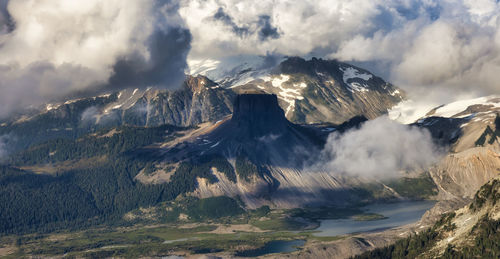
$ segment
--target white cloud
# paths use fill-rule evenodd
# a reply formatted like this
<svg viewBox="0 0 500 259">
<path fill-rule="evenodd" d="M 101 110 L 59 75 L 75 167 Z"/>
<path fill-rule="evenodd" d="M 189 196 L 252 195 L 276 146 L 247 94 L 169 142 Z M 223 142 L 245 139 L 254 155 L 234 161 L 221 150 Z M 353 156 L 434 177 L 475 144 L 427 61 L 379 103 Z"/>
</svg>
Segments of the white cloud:
<svg viewBox="0 0 500 259">
<path fill-rule="evenodd" d="M 425 169 L 432 165 L 440 157 L 440 153 L 437 148 L 433 143 L 429 132 L 424 129 L 403 125 L 393 121 L 384 116 L 364 123 L 359 129 L 351 130 L 343 134 L 331 133 L 320 158 L 311 168 L 314 170 L 325 170 L 337 174 L 343 174 L 351 176 L 358 176 L 378 179 L 383 178 L 391 178 L 401 176 L 401 170 L 408 170 Z"/>
<path fill-rule="evenodd" d="M 458 95 L 471 94 L 476 96 L 491 94 L 500 91 L 497 74 L 500 68 L 500 3 L 494 0 L 473 1 L 469 0 L 455 1 L 419 0 L 391 1 L 373 0 L 359 0 L 353 1 L 331 0 L 301 1 L 297 0 L 283 1 L 264 0 L 260 1 L 243 0 L 236 3 L 230 0 L 183 0 L 181 6 L 180 13 L 193 35 L 192 51 L 189 56 L 192 59 L 220 59 L 239 54 L 251 54 L 264 55 L 269 52 L 287 55 L 315 56 L 324 56 L 364 64 L 377 73 L 421 99 L 434 98 L 420 94 L 430 92 L 449 91 L 453 94 L 441 95 L 441 102 L 448 102 L 456 99 Z M 235 25 L 241 27 L 250 26 L 259 15 L 269 15 L 271 24 L 279 31 L 279 37 L 263 41 L 255 34 L 237 36 L 230 26 L 212 18 L 221 7 Z M 420 91 L 423 87 L 426 91 Z"/>
<path fill-rule="evenodd" d="M 190 34 L 183 29 L 183 22 L 177 12 L 178 3 L 174 0 L 139 0 L 133 1 L 111 0 L 102 1 L 98 0 L 18 0 L 12 1 L 0 0 L 0 99 L 1 105 L 0 116 L 5 114 L 16 108 L 62 97 L 75 92 L 94 90 L 99 87 L 127 87 L 127 81 L 131 84 L 156 84 L 166 87 L 177 87 L 180 79 L 184 78 L 185 56 L 189 50 Z"/>
<path fill-rule="evenodd" d="M 11 144 L 14 140 L 15 142 L 15 138 L 13 135 L 9 134 L 4 134 L 6 135 L 0 135 L 0 163 L 4 161 L 7 157 L 9 153 L 9 143 Z"/>
<path fill-rule="evenodd" d="M 107 84 L 111 77 L 111 85 L 120 88 L 140 84 L 176 83 L 183 75 L 186 55 L 191 43 L 190 60 L 209 60 L 222 61 L 236 56 L 273 54 L 328 57 L 356 63 L 369 69 L 421 99 L 435 98 L 421 95 L 423 93 L 452 91 L 448 96 L 441 94 L 439 102 L 448 102 L 463 94 L 484 95 L 495 93 L 499 90 L 497 75 L 500 68 L 500 3 L 494 0 L 446 0 L 442 1 L 432 0 L 263 0 L 259 1 L 241 0 L 139 0 L 135 1 L 111 0 L 106 1 L 92 0 L 0 0 L 0 100 L 3 104 L 12 102 L 24 105 L 59 97 L 77 91 L 92 89 Z M 6 104 L 1 106 L 0 114 L 8 112 Z M 190 31 L 175 30 L 181 27 Z"/>
</svg>

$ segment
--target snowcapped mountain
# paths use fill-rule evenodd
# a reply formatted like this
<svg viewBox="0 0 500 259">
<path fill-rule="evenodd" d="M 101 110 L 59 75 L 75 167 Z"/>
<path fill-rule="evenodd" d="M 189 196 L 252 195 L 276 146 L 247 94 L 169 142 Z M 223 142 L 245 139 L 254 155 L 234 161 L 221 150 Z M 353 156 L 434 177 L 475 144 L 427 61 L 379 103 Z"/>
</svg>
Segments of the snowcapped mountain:
<svg viewBox="0 0 500 259">
<path fill-rule="evenodd" d="M 214 63 L 210 70 L 195 70 L 211 78 L 224 88 L 230 88 L 237 92 L 253 89 L 275 94 L 278 96 L 280 105 L 285 111 L 286 117 L 293 122 L 304 123 L 316 123 L 327 122 L 340 123 L 356 115 L 363 115 L 369 118 L 374 118 L 383 114 L 389 109 L 404 99 L 404 94 L 401 90 L 386 82 L 382 79 L 361 68 L 345 63 L 334 60 L 311 59 L 307 61 L 297 57 L 291 57 L 283 60 L 278 64 L 273 66 L 260 59 L 247 59 L 241 65 L 235 66 Z"/>
<path fill-rule="evenodd" d="M 449 151 L 429 172 L 440 189 L 444 199 L 470 199 L 480 187 L 493 177 L 498 176 L 500 165 L 500 99 L 497 95 L 455 102 L 437 107 L 433 109 L 414 124 L 426 128 L 430 131 L 435 140 L 449 147 Z"/>
<path fill-rule="evenodd" d="M 436 137 L 441 139 L 446 142 L 452 143 L 452 151 L 458 152 L 484 144 L 477 142 L 487 128 L 495 128 L 495 123 L 500 113 L 500 96 L 494 95 L 472 99 L 459 101 L 437 107 L 428 112 L 425 116 L 419 119 L 416 124 L 430 129 L 431 133 Z"/>
<path fill-rule="evenodd" d="M 361 115 L 371 119 L 385 113 L 404 98 L 403 92 L 395 87 L 365 70 L 351 65 L 333 60 L 312 59 L 307 61 L 296 57 L 288 58 L 242 57 L 223 62 L 208 60 L 191 63 L 191 70 L 195 75 L 187 77 L 180 89 L 170 90 L 150 88 L 146 89 L 129 89 L 97 96 L 46 104 L 41 107 L 15 115 L 0 122 L 0 134 L 15 134 L 19 136 L 19 146 L 23 147 L 49 139 L 60 137 L 74 137 L 103 128 L 121 125 L 152 126 L 167 124 L 179 126 L 193 126 L 201 123 L 217 121 L 232 113 L 232 101 L 237 93 L 256 90 L 276 95 L 287 119 L 295 123 L 330 123 L 339 124 L 355 116 Z"/>
</svg>

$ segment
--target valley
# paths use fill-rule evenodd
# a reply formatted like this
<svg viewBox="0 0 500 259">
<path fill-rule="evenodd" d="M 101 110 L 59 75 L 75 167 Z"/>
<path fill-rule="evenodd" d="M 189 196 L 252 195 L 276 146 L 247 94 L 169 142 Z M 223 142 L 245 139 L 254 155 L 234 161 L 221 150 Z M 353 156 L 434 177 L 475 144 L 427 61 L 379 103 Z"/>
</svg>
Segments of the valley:
<svg viewBox="0 0 500 259">
<path fill-rule="evenodd" d="M 463 1 L 411 0 L 399 1 L 343 0 L 109 0 L 0 0 L 0 259 L 232 259 L 245 258 L 280 259 L 500 259 L 500 38 L 500 0 Z"/>
<path fill-rule="evenodd" d="M 325 242 L 335 242 L 341 240 L 360 240 L 365 235 L 361 234 L 351 234 L 338 232 L 338 228 L 333 226 L 323 226 L 325 220 L 330 221 L 336 219 L 342 221 L 349 219 L 355 221 L 364 216 L 374 216 L 362 207 L 350 208 L 328 208 L 309 210 L 305 209 L 285 210 L 271 210 L 264 208 L 246 212 L 240 212 L 233 216 L 228 216 L 223 214 L 215 216 L 201 216 L 192 211 L 188 211 L 173 222 L 160 224 L 152 222 L 165 222 L 165 215 L 154 214 L 150 209 L 141 209 L 135 212 L 142 216 L 134 218 L 131 225 L 131 216 L 125 216 L 125 220 L 109 226 L 95 227 L 86 230 L 74 231 L 60 231 L 43 234 L 30 234 L 19 236 L 10 235 L 0 238 L 1 242 L 12 249 L 4 253 L 5 258 L 15 258 L 27 256 L 57 256 L 63 254 L 70 257 L 103 257 L 116 256 L 128 258 L 144 255 L 153 254 L 157 256 L 165 255 L 192 256 L 199 254 L 210 254 L 223 257 L 257 255 L 270 256 L 274 253 L 291 252 L 295 250 L 294 246 L 298 245 L 299 251 L 306 250 Z M 409 223 L 397 220 L 389 226 L 400 228 L 399 232 L 408 228 L 398 224 Z M 412 215 L 414 221 L 418 220 L 422 213 L 417 213 Z M 290 246 L 284 245 L 290 242 L 300 242 Z M 379 219 L 371 219 L 375 224 Z M 254 249 L 265 247 L 263 251 Z M 417 201 L 416 206 L 422 206 Z M 274 243 L 278 241 L 283 243 Z"/>
<path fill-rule="evenodd" d="M 396 89 L 365 71 L 336 61 L 310 60 L 291 58 L 278 65 L 280 73 L 288 72 L 286 77 L 275 72 L 263 74 L 230 88 L 202 76 L 188 76 L 183 89 L 163 93 L 154 89 L 126 91 L 47 106 L 44 111 L 31 111 L 30 115 L 15 116 L 1 124 L 0 132 L 17 135 L 22 141 L 13 142 L 11 153 L 0 167 L 0 223 L 0 256 L 7 258 L 29 257 L 124 258 L 178 256 L 190 258 L 205 255 L 227 258 L 260 256 L 274 258 L 312 258 L 325 257 L 346 258 L 392 244 L 398 240 L 421 233 L 441 219 L 443 213 L 451 212 L 473 200 L 477 189 L 499 174 L 500 98 L 494 96 L 438 107 L 410 125 L 397 126 L 396 130 L 416 134 L 436 148 L 434 163 L 413 166 L 413 161 L 395 172 L 383 172 L 375 177 L 328 167 L 328 150 L 336 148 L 338 139 L 357 132 L 372 131 L 365 126 L 384 127 L 372 122 L 388 124 L 392 122 L 374 118 L 389 110 L 404 95 L 396 95 Z M 363 108 L 343 102 L 347 95 L 360 106 L 359 97 L 377 92 L 373 98 L 381 102 L 380 94 L 392 100 L 377 111 L 369 101 Z M 351 108 L 334 119 L 324 113 L 318 102 L 336 101 Z M 307 112 L 312 117 L 300 117 L 298 112 L 309 106 L 299 101 L 309 101 L 317 112 Z M 329 91 L 336 90 L 316 100 L 302 91 Z M 141 115 L 130 110 L 142 103 L 151 108 Z M 381 131 L 377 137 L 383 138 L 386 133 Z M 337 83 L 324 83 L 327 78 Z M 396 153 L 396 160 L 404 158 Z"/>
</svg>

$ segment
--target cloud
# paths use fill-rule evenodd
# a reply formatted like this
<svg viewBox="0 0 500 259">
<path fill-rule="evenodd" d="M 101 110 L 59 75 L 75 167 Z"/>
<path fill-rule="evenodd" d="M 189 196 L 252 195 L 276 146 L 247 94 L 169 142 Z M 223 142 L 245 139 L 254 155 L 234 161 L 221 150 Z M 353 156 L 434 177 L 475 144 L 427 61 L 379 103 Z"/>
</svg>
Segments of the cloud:
<svg viewBox="0 0 500 259">
<path fill-rule="evenodd" d="M 399 171 L 406 170 L 426 169 L 439 159 L 441 153 L 433 143 L 429 132 L 424 129 L 403 125 L 395 122 L 385 117 L 381 117 L 374 120 L 365 122 L 360 128 L 349 131 L 341 135 L 333 132 L 329 137 L 324 149 L 321 153 L 321 158 L 312 165 L 313 170 L 325 170 L 337 174 L 342 174 L 350 176 L 358 176 L 378 179 L 385 178 L 393 178 L 401 175 Z"/>
<path fill-rule="evenodd" d="M 275 39 L 279 38 L 280 34 L 279 36 L 278 28 L 274 27 L 271 23 L 271 19 L 270 16 L 266 15 L 262 15 L 258 17 L 260 18 L 259 19 L 258 23 L 260 27 L 259 33 L 259 37 L 261 41 L 264 41 L 268 39 Z"/>
<path fill-rule="evenodd" d="M 20 0 L 12 1 L 0 0 L 0 116 L 4 116 L 13 110 L 31 104 L 36 105 L 46 101 L 58 99 L 77 92 L 100 91 L 130 87 L 156 86 L 169 88 L 180 87 L 186 67 L 186 56 L 190 47 L 191 36 L 178 13 L 179 3 L 175 0 L 102 1 L 96 0 L 83 1 L 51 0 Z"/>
<path fill-rule="evenodd" d="M 268 15 L 258 15 L 256 21 L 250 21 L 248 24 L 238 25 L 230 15 L 226 13 L 222 7 L 219 7 L 218 11 L 213 15 L 213 19 L 218 22 L 220 22 L 227 27 L 232 29 L 230 30 L 238 36 L 243 39 L 250 37 L 254 34 L 258 35 L 258 39 L 261 41 L 264 41 L 268 39 L 277 39 L 280 35 L 277 28 L 272 25 L 271 17 Z"/>
<path fill-rule="evenodd" d="M 219 21 L 228 26 L 233 30 L 231 31 L 240 37 L 245 37 L 249 32 L 249 28 L 244 26 L 239 26 L 233 21 L 232 17 L 227 14 L 221 6 L 213 16 L 214 20 Z"/>
<path fill-rule="evenodd" d="M 191 37 L 188 30 L 180 28 L 172 29 L 167 33 L 155 33 L 149 38 L 150 43 L 147 48 L 149 53 L 149 58 L 147 59 L 138 52 L 134 52 L 126 56 L 118 58 L 117 62 L 113 66 L 113 72 L 109 82 L 111 87 L 122 89 L 126 87 L 165 86 L 171 88 L 175 88 L 179 87 L 185 78 L 184 73 L 187 66 L 186 60 L 187 52 Z"/>
<path fill-rule="evenodd" d="M 116 0 L 101 1 L 97 0 L 79 1 L 57 0 L 0 0 L 0 117 L 18 107 L 64 97 L 71 93 L 146 86 L 176 87 L 183 78 L 186 65 L 186 55 L 192 61 L 208 60 L 221 64 L 233 57 L 264 56 L 271 52 L 275 56 L 315 56 L 339 59 L 365 67 L 409 92 L 410 96 L 428 100 L 435 99 L 438 104 L 454 100 L 459 95 L 484 95 L 498 92 L 497 74 L 500 69 L 500 2 L 493 0 L 317 0 L 313 1 L 291 0 L 286 1 L 264 0 L 259 1 L 241 0 L 151 0 L 124 1 Z"/>
<path fill-rule="evenodd" d="M 95 124 L 99 117 L 100 113 L 99 109 L 97 107 L 93 106 L 91 106 L 83 111 L 81 115 L 81 120 L 83 123 L 90 124 L 90 125 Z"/>
<path fill-rule="evenodd" d="M 223 60 L 236 55 L 264 55 L 269 52 L 286 55 L 315 56 L 334 58 L 363 66 L 406 90 L 413 97 L 424 99 L 436 99 L 437 104 L 452 101 L 460 95 L 468 94 L 474 96 L 496 93 L 499 89 L 497 75 L 500 68 L 500 2 L 493 0 L 474 1 L 470 0 L 453 1 L 421 0 L 352 0 L 280 1 L 268 0 L 256 1 L 245 0 L 236 2 L 229 0 L 184 0 L 179 11 L 193 35 L 192 50 L 189 55 L 189 59 L 202 60 L 207 58 Z M 235 37 L 235 28 L 246 29 L 259 17 L 269 17 L 269 34 L 249 33 L 242 37 Z M 225 22 L 207 18 L 217 13 Z M 438 94 L 440 99 L 428 95 L 430 92 Z M 262 35 L 275 35 L 271 37 L 262 37 Z M 452 90 L 452 94 L 444 95 Z"/>
<path fill-rule="evenodd" d="M 12 18 L 7 10 L 7 6 L 8 0 L 0 0 L 0 35 L 3 34 L 10 32 L 14 29 L 15 25 L 13 20 L 12 19 Z"/>
<path fill-rule="evenodd" d="M 9 145 L 12 145 L 12 141 L 13 143 L 16 139 L 13 135 L 9 134 L 4 134 L 6 135 L 0 135 L 0 163 L 4 161 L 7 157 L 9 153 Z"/>
</svg>

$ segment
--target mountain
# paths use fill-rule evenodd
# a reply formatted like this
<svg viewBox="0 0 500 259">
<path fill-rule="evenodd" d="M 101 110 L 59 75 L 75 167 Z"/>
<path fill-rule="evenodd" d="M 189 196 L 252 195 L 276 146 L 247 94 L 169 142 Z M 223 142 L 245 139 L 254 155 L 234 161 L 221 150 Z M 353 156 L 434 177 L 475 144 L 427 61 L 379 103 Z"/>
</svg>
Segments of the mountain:
<svg viewBox="0 0 500 259">
<path fill-rule="evenodd" d="M 139 224 L 182 224 L 205 222 L 244 222 L 268 229 L 279 223 L 278 230 L 293 225 L 295 230 L 314 226 L 319 218 L 358 213 L 351 207 L 374 202 L 433 198 L 439 200 L 435 208 L 426 214 L 422 224 L 415 227 L 326 241 L 317 238 L 302 251 L 296 252 L 303 257 L 314 258 L 318 256 L 349 256 L 379 246 L 387 245 L 415 230 L 421 233 L 424 227 L 441 217 L 442 212 L 456 209 L 460 205 L 475 199 L 475 191 L 498 171 L 498 132 L 500 121 L 497 111 L 497 98 L 487 97 L 479 103 L 470 104 L 451 115 L 443 114 L 440 106 L 413 125 L 429 130 L 434 140 L 446 149 L 444 157 L 435 166 L 415 172 L 402 172 L 402 177 L 397 179 L 369 179 L 338 174 L 308 166 L 310 161 L 317 160 L 329 134 L 334 131 L 342 133 L 361 126 L 367 119 L 359 115 L 341 124 L 298 124 L 289 120 L 279 102 L 279 96 L 250 88 L 242 89 L 235 95 L 230 108 L 232 115 L 221 116 L 220 120 L 182 127 L 170 125 L 152 126 L 123 125 L 93 128 L 104 117 L 95 116 L 89 123 L 91 130 L 78 136 L 57 138 L 36 144 L 11 155 L 0 168 L 0 203 L 2 207 L 0 230 L 1 234 L 44 232 L 65 229 L 77 230 L 107 226 L 135 226 Z M 104 114 L 105 108 L 116 106 L 116 98 L 127 97 L 123 91 L 122 96 L 103 96 L 95 98 L 104 104 L 95 114 Z M 33 253 L 54 255 L 63 254 L 65 247 L 75 245 L 70 242 L 60 245 L 58 249 Z M 99 247 L 116 244 L 130 244 L 112 237 L 99 243 Z M 162 254 L 156 245 L 166 240 L 149 237 L 154 245 L 154 254 Z M 196 254 L 198 250 L 198 242 L 185 241 L 190 244 L 186 249 Z M 63 104 L 77 109 L 89 104 L 83 99 L 79 105 Z M 239 234 L 230 246 L 241 243 Z M 116 111 L 130 103 L 122 102 Z M 79 245 L 80 252 L 89 250 Z"/>
<path fill-rule="evenodd" d="M 113 93 L 46 104 L 40 107 L 32 107 L 0 121 L 0 136 L 12 134 L 16 141 L 12 142 L 15 150 L 48 140 L 60 137 L 74 138 L 99 129 L 123 125 L 146 126 L 157 126 L 165 124 L 180 126 L 193 126 L 201 123 L 218 121 L 232 112 L 232 103 L 236 94 L 250 90 L 257 90 L 276 94 L 280 105 L 285 112 L 285 116 L 294 123 L 330 123 L 339 124 L 355 116 L 362 116 L 373 118 L 385 113 L 404 98 L 403 92 L 380 78 L 363 69 L 334 60 L 311 59 L 307 61 L 301 58 L 294 57 L 285 59 L 277 65 L 258 66 L 255 70 L 256 63 L 243 63 L 224 73 L 204 73 L 215 77 L 214 81 L 207 77 L 199 74 L 188 76 L 182 86 L 176 90 L 170 90 L 150 88 L 146 89 L 128 89 Z"/>
<path fill-rule="evenodd" d="M 363 117 L 356 117 L 340 125 L 299 125 L 288 121 L 283 110 L 278 104 L 278 97 L 273 94 L 251 92 L 236 96 L 233 115 L 219 122 L 203 125 L 186 133 L 178 138 L 141 149 L 132 155 L 152 158 L 154 170 L 148 174 L 141 172 L 136 178 L 145 183 L 159 182 L 158 179 L 168 179 L 169 175 L 174 175 L 187 168 L 204 168 L 207 174 L 196 178 L 196 187 L 192 195 L 201 198 L 220 196 L 238 197 L 250 208 L 256 208 L 265 205 L 275 208 L 295 208 L 304 206 L 333 205 L 344 205 L 377 199 L 392 199 L 405 196 L 379 182 L 369 181 L 341 175 L 318 169 L 308 167 L 309 163 L 318 158 L 329 133 L 334 130 L 341 132 L 357 127 L 367 119 Z M 426 179 L 417 177 L 415 183 Z M 424 185 L 431 190 L 433 185 Z"/>
<path fill-rule="evenodd" d="M 500 98 L 496 96 L 488 96 L 469 100 L 465 100 L 437 107 L 415 123 L 419 126 L 427 128 L 438 142 L 449 147 L 449 151 L 439 163 L 429 170 L 431 175 L 441 191 L 444 199 L 470 199 L 481 186 L 500 173 Z"/>
<path fill-rule="evenodd" d="M 223 89 L 207 78 L 202 76 L 193 77 L 188 76 L 180 89 L 174 91 L 153 89 L 129 89 L 114 93 L 94 97 L 69 100 L 64 102 L 47 104 L 38 109 L 32 110 L 28 113 L 14 116 L 5 120 L 0 123 L 0 135 L 9 134 L 15 138 L 14 144 L 19 149 L 51 139 L 64 137 L 75 138 L 100 129 L 123 125 L 144 126 L 157 126 L 166 124 L 180 126 L 191 126 L 208 121 L 216 121 L 231 113 L 233 99 L 235 95 L 231 90 Z"/>
<path fill-rule="evenodd" d="M 214 72 L 206 72 L 206 74 L 217 74 L 218 78 L 213 79 L 223 87 L 234 89 L 237 93 L 248 89 L 261 90 L 267 93 L 272 93 L 278 96 L 280 105 L 285 110 L 285 114 L 288 119 L 296 123 L 319 123 L 324 122 L 341 123 L 354 116 L 361 115 L 371 119 L 379 116 L 405 98 L 403 91 L 386 82 L 382 79 L 363 69 L 337 60 L 326 60 L 314 58 L 307 60 L 297 57 L 289 57 L 274 67 L 259 69 L 253 62 L 242 67 L 235 67 L 221 75 Z"/>
<path fill-rule="evenodd" d="M 182 151 L 175 147 L 176 152 L 171 154 L 167 153 L 167 157 L 173 159 L 187 155 L 197 156 L 217 154 L 227 157 L 234 157 L 245 156 L 254 163 L 293 166 L 300 166 L 300 161 L 309 159 L 308 155 L 312 155 L 320 149 L 324 143 L 324 132 L 312 127 L 301 126 L 290 122 L 284 117 L 284 112 L 278 104 L 278 100 L 276 95 L 253 93 L 237 95 L 234 102 L 234 111 L 232 116 L 218 124 L 206 134 L 199 136 L 191 142 L 187 140 L 183 144 Z M 289 162 L 298 162 L 295 165 Z M 299 161 L 293 158 L 301 158 Z"/>
<path fill-rule="evenodd" d="M 370 190 L 375 187 L 378 197 L 374 197 L 358 180 L 334 176 L 328 172 L 314 172 L 303 169 L 303 164 L 314 158 L 325 143 L 327 135 L 333 130 L 346 131 L 363 123 L 367 118 L 356 117 L 341 125 L 297 125 L 287 120 L 278 102 L 277 96 L 259 93 L 249 93 L 236 96 L 233 109 L 234 114 L 214 123 L 206 123 L 191 127 L 179 127 L 166 125 L 155 127 L 121 126 L 102 129 L 75 138 L 60 138 L 33 145 L 29 148 L 10 156 L 5 165 L 0 167 L 0 190 L 3 209 L 0 233 L 21 233 L 35 231 L 49 231 L 73 226 L 79 228 L 103 223 L 119 222 L 124 214 L 139 207 L 154 207 L 163 202 L 172 202 L 183 197 L 204 199 L 216 196 L 224 196 L 241 202 L 236 206 L 251 210 L 267 205 L 273 208 L 294 208 L 306 206 L 343 205 L 378 199 L 379 197 L 394 198 L 399 196 L 393 193 L 382 195 L 384 188 L 380 183 L 368 186 Z M 33 214 L 33 207 L 38 211 Z"/>
<path fill-rule="evenodd" d="M 500 170 L 500 97 L 493 95 L 467 100 L 463 100 L 434 108 L 413 124 L 428 129 L 436 142 L 446 147 L 447 152 L 434 167 L 429 168 L 429 172 L 439 191 L 437 196 L 438 202 L 435 207 L 428 211 L 421 220 L 422 224 L 431 224 L 430 228 L 423 231 L 417 231 L 407 238 L 400 240 L 389 246 L 376 249 L 356 257 L 360 258 L 498 258 L 500 249 L 498 245 L 500 237 L 499 232 L 500 225 L 499 218 L 500 181 L 498 177 Z M 374 246 L 365 246 L 365 250 L 372 250 Z"/>
<path fill-rule="evenodd" d="M 292 107 L 282 100 L 285 90 L 272 94 L 252 83 L 229 88 L 202 75 L 188 76 L 180 90 L 132 89 L 91 97 L 51 103 L 16 114 L 0 122 L 0 137 L 9 139 L 9 152 L 0 168 L 0 189 L 2 209 L 0 233 L 22 233 L 73 228 L 77 229 L 106 224 L 122 224 L 124 215 L 139 208 L 159 208 L 166 203 L 211 199 L 231 201 L 236 211 L 252 211 L 260 208 L 287 209 L 309 206 L 348 206 L 365 202 L 408 197 L 382 182 L 368 182 L 355 178 L 334 175 L 329 172 L 307 168 L 308 163 L 316 159 L 331 131 L 343 132 L 359 126 L 368 119 L 363 114 L 374 116 L 364 104 L 355 103 L 369 100 L 359 97 L 374 93 L 397 99 L 387 90 L 378 89 L 379 79 L 367 76 L 368 72 L 360 69 L 353 73 L 359 76 L 330 86 L 350 100 L 342 105 L 350 112 L 319 120 L 310 120 L 316 124 L 303 124 L 293 120 Z M 271 79 L 263 88 L 274 89 L 273 82 L 283 75 L 308 81 L 297 81 L 302 90 L 323 88 L 319 80 L 312 83 L 311 68 L 331 71 L 332 78 L 342 76 L 336 61 L 310 60 L 289 58 L 278 65 L 280 75 L 265 69 Z M 367 89 L 357 92 L 347 86 L 346 81 L 352 87 L 359 85 Z M 424 194 L 432 193 L 433 184 L 426 184 Z M 323 94 L 323 98 L 334 101 L 338 95 Z M 283 89 L 292 83 L 294 79 L 281 83 Z M 394 103 L 388 102 L 386 108 L 376 111 L 383 113 Z M 427 182 L 428 178 L 417 178 L 415 181 Z M 304 100 L 314 98 L 304 92 Z M 316 114 L 311 107 L 310 114 Z"/>
</svg>

